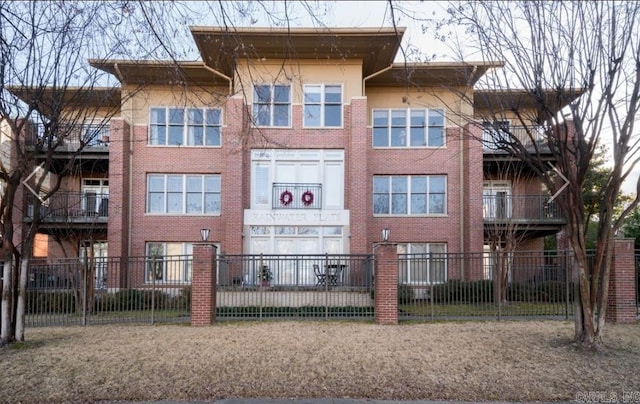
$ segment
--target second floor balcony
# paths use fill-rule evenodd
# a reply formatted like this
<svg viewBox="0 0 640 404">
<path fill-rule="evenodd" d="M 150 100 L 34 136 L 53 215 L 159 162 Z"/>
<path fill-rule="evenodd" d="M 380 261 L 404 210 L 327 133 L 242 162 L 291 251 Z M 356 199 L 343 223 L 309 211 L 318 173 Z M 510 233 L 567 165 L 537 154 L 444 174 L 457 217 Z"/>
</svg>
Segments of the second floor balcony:
<svg viewBox="0 0 640 404">
<path fill-rule="evenodd" d="M 272 187 L 272 209 L 322 209 L 322 184 L 316 183 L 274 183 Z"/>
<path fill-rule="evenodd" d="M 109 198 L 108 194 L 101 194 L 89 192 L 58 192 L 40 204 L 40 218 L 42 223 L 98 223 L 102 222 L 106 223 L 108 215 L 108 206 Z M 26 195 L 27 209 L 25 217 L 33 220 L 35 212 L 34 205 L 37 200 L 34 195 Z"/>
<path fill-rule="evenodd" d="M 483 195 L 483 216 L 485 224 L 550 224 L 563 224 L 565 220 L 557 204 L 547 195 L 511 195 L 502 192 L 490 195 Z"/>
<path fill-rule="evenodd" d="M 483 147 L 484 153 L 492 154 L 493 153 L 503 153 L 507 152 L 503 148 L 512 143 L 520 143 L 528 150 L 533 151 L 537 148 L 540 152 L 544 152 L 548 151 L 548 146 L 546 145 L 545 128 L 541 126 L 537 127 L 512 126 L 507 124 L 500 124 L 490 125 L 486 123 L 483 126 Z"/>
<path fill-rule="evenodd" d="M 83 150 L 94 152 L 107 152 L 110 140 L 110 129 L 109 122 L 105 122 L 98 124 L 87 124 L 64 126 L 57 129 L 55 132 L 48 135 L 43 124 L 31 124 L 29 132 L 26 141 L 26 147 L 33 147 L 40 146 L 46 151 L 50 135 L 56 151 L 61 152 L 74 152 L 83 147 Z"/>
</svg>

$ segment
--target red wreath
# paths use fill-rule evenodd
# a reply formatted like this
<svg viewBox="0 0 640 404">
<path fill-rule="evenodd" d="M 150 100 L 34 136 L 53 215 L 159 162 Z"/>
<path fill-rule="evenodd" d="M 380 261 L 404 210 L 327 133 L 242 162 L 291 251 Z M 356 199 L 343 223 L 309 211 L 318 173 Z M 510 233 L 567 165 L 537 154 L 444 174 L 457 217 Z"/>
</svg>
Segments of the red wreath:
<svg viewBox="0 0 640 404">
<path fill-rule="evenodd" d="M 290 204 L 293 200 L 293 196 L 291 192 L 287 190 L 286 190 L 282 192 L 280 196 L 280 201 L 282 205 L 286 206 Z"/>
<path fill-rule="evenodd" d="M 314 200 L 314 196 L 312 192 L 310 191 L 305 191 L 302 195 L 301 200 L 302 198 L 302 203 L 306 206 L 313 204 Z"/>
</svg>

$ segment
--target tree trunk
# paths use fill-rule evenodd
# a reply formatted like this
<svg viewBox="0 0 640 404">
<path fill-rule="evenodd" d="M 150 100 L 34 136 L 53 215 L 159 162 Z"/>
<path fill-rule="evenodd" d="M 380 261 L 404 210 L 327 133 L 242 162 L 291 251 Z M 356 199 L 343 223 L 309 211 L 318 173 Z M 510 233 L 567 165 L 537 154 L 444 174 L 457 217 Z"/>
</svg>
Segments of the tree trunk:
<svg viewBox="0 0 640 404">
<path fill-rule="evenodd" d="M 16 322 L 15 337 L 16 341 L 24 341 L 26 307 L 27 291 L 27 280 L 28 268 L 30 260 L 28 257 L 22 259 L 20 263 L 19 280 L 19 288 L 16 312 Z"/>
<path fill-rule="evenodd" d="M 2 292 L 0 336 L 0 346 L 3 346 L 13 341 L 12 313 L 13 305 L 13 254 L 6 254 L 3 270 L 3 285 Z"/>
</svg>

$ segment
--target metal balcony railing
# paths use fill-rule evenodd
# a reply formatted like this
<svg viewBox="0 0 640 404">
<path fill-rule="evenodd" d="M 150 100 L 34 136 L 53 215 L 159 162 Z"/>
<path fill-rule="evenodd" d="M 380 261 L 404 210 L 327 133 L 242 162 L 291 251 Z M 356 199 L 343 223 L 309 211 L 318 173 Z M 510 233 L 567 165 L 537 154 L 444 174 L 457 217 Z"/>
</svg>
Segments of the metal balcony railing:
<svg viewBox="0 0 640 404">
<path fill-rule="evenodd" d="M 85 148 L 100 149 L 104 149 L 108 148 L 110 137 L 110 129 L 109 122 L 105 122 L 100 124 L 89 124 L 62 126 L 53 135 L 52 142 L 56 143 L 59 136 L 62 140 L 55 150 L 66 151 L 76 151 L 83 143 Z M 32 123 L 26 141 L 26 145 L 32 147 L 41 144 L 46 148 L 47 135 L 43 124 Z"/>
<path fill-rule="evenodd" d="M 40 211 L 41 221 L 56 221 L 72 219 L 78 221 L 87 220 L 92 221 L 98 218 L 104 218 L 108 217 L 108 194 L 69 192 L 58 192 L 43 202 Z M 34 213 L 34 203 L 37 199 L 32 195 L 27 195 L 27 208 L 26 217 L 33 219 Z"/>
<path fill-rule="evenodd" d="M 274 183 L 272 190 L 272 209 L 322 209 L 322 184 L 316 183 Z"/>
<path fill-rule="evenodd" d="M 483 147 L 485 152 L 498 151 L 502 149 L 507 144 L 516 142 L 520 142 L 526 149 L 533 149 L 534 144 L 538 146 L 538 148 L 545 149 L 546 145 L 544 144 L 545 138 L 545 129 L 542 127 L 536 128 L 526 128 L 521 126 L 509 126 L 503 130 L 498 128 L 488 127 L 483 128 Z M 531 132 L 531 136 L 527 131 L 527 129 Z"/>
<path fill-rule="evenodd" d="M 517 196 L 497 194 L 498 195 L 483 195 L 483 215 L 485 222 L 529 221 L 547 221 L 554 222 L 564 219 L 557 205 L 554 201 L 549 201 L 550 197 L 547 195 L 527 195 Z"/>
</svg>

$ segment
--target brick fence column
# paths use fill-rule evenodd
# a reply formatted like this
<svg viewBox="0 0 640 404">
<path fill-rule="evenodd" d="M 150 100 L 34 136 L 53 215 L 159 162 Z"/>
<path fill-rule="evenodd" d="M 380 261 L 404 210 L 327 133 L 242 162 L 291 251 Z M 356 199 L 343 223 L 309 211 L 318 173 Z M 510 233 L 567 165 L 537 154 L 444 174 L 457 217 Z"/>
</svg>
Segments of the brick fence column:
<svg viewBox="0 0 640 404">
<path fill-rule="evenodd" d="M 204 326 L 213 324 L 215 322 L 216 300 L 216 256 L 217 250 L 215 245 L 208 243 L 193 243 L 193 266 L 192 279 L 191 302 L 191 326 Z"/>
<path fill-rule="evenodd" d="M 383 244 L 377 244 L 374 248 L 375 259 L 374 298 L 374 319 L 377 324 L 388 324 L 393 325 L 398 324 L 398 268 L 397 243 L 385 243 Z"/>
<path fill-rule="evenodd" d="M 634 239 L 616 239 L 614 242 L 614 251 L 609 282 L 609 292 L 607 304 L 606 320 L 615 323 L 631 323 L 637 321 L 635 273 Z"/>
</svg>

